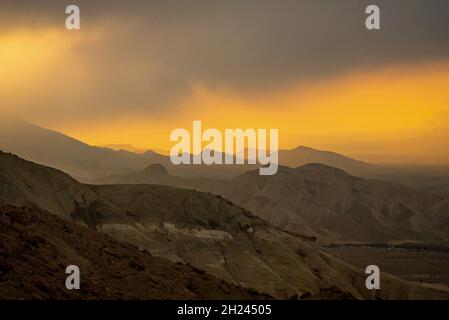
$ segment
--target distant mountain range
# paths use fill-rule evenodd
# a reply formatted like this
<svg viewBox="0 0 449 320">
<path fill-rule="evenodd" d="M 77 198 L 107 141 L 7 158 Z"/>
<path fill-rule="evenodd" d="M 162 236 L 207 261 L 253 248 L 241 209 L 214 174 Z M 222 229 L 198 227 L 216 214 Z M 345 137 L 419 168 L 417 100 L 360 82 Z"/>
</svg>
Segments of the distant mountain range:
<svg viewBox="0 0 449 320">
<path fill-rule="evenodd" d="M 135 273 L 151 270 L 165 274 L 161 269 L 165 263 L 168 272 L 174 272 L 173 277 L 184 284 L 192 269 L 183 268 L 155 259 L 154 266 L 150 266 L 152 257 L 137 253 L 136 248 L 124 247 L 123 243 L 130 243 L 142 250 L 147 250 L 154 256 L 167 258 L 182 265 L 187 264 L 210 275 L 190 277 L 189 291 L 181 291 L 182 286 L 173 288 L 173 297 L 189 297 L 197 287 L 196 298 L 201 296 L 208 281 L 213 286 L 214 277 L 238 286 L 233 289 L 226 289 L 227 283 L 220 290 L 211 292 L 210 296 L 222 297 L 227 290 L 243 297 L 250 293 L 237 287 L 246 287 L 277 298 L 307 297 L 326 298 L 448 298 L 448 291 L 401 280 L 387 274 L 382 274 L 383 284 L 382 291 L 366 291 L 364 270 L 322 251 L 319 245 L 311 238 L 279 230 L 247 211 L 218 196 L 194 191 L 154 185 L 110 185 L 100 186 L 81 184 L 63 172 L 27 161 L 10 154 L 0 153 L 0 206 L 13 209 L 2 209 L 0 231 L 18 241 L 17 246 L 24 241 L 32 241 L 27 245 L 40 248 L 44 258 L 37 255 L 29 257 L 27 261 L 45 263 L 47 253 L 64 263 L 64 255 L 70 255 L 89 269 L 89 260 L 96 266 L 104 266 L 104 272 L 111 272 L 111 277 L 130 277 L 124 273 L 114 273 L 108 263 L 120 266 L 132 276 L 129 281 L 145 280 Z M 48 295 L 52 287 L 42 281 L 38 283 L 31 282 L 28 287 Z M 16 266 L 27 267 L 23 262 L 13 261 L 14 255 L 8 255 L 0 267 L 12 263 Z M 174 282 L 164 281 L 159 276 L 152 278 L 156 286 L 164 284 L 174 286 Z M 15 249 L 12 241 L 2 242 L 8 252 Z M 23 297 L 24 288 L 15 288 L 15 296 Z M 94 273 L 87 281 L 105 281 Z M 100 234 L 106 234 L 123 244 L 117 244 Z M 143 284 L 135 284 L 136 296 Z M 118 281 L 113 281 L 113 289 L 119 290 Z M 167 296 L 169 291 L 160 291 L 160 297 Z M 156 167 L 154 174 L 166 174 Z M 78 246 L 74 244 L 75 237 L 80 237 Z M 83 231 L 72 224 L 84 226 Z M 0 286 L 0 293 L 4 292 L 4 287 Z M 86 239 L 93 239 L 91 245 Z M 38 268 L 39 277 L 42 270 Z"/>
<path fill-rule="evenodd" d="M 19 120 L 7 120 L 3 119 L 0 123 L 0 149 L 6 151 L 15 153 L 27 159 L 63 170 L 80 179 L 89 179 L 97 175 L 106 175 L 112 172 L 126 172 L 133 169 L 143 167 L 153 160 L 157 161 L 161 160 L 158 155 L 149 153 L 144 155 L 140 155 L 125 151 L 116 151 L 106 148 L 93 147 L 58 132 L 50 130 Z"/>
<path fill-rule="evenodd" d="M 26 159 L 62 170 L 83 182 L 89 182 L 112 175 L 123 174 L 142 170 L 152 164 L 162 164 L 170 174 L 184 178 L 202 178 L 230 180 L 247 171 L 256 169 L 258 165 L 173 165 L 168 157 L 150 150 L 142 153 L 135 153 L 123 150 L 114 150 L 102 147 L 94 147 L 60 133 L 37 126 L 20 120 L 2 119 L 0 123 L 0 150 L 17 154 Z M 449 167 L 418 166 L 384 166 L 371 164 L 328 151 L 322 151 L 302 146 L 291 150 L 279 150 L 279 161 L 281 165 L 292 167 L 302 166 L 309 163 L 319 163 L 341 169 L 353 175 L 368 178 L 373 178 L 403 183 L 413 187 L 426 188 L 433 191 L 440 191 L 449 192 Z"/>
<path fill-rule="evenodd" d="M 120 173 L 124 173 L 142 169 L 151 164 L 156 163 L 162 164 L 172 173 L 179 176 L 192 178 L 203 177 L 227 179 L 249 170 L 258 167 L 253 165 L 234 165 L 230 166 L 218 165 L 182 165 L 176 166 L 171 163 L 170 158 L 149 150 L 143 153 L 134 153 L 123 150 L 113 150 L 108 148 L 91 146 L 58 132 L 50 130 L 16 119 L 1 119 L 0 124 L 0 150 L 13 153 L 32 161 L 59 169 L 64 171 L 81 181 L 88 182 L 95 178 Z"/>
</svg>

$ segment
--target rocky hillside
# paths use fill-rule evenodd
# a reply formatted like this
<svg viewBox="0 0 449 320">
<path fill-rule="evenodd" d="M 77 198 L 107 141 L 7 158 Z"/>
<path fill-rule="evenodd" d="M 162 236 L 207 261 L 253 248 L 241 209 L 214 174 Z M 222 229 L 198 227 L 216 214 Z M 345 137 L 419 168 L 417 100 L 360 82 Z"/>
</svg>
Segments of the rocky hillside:
<svg viewBox="0 0 449 320">
<path fill-rule="evenodd" d="M 296 169 L 281 167 L 275 176 L 259 176 L 256 170 L 248 172 L 234 179 L 232 191 L 226 197 L 249 210 L 256 213 L 265 220 L 285 230 L 299 231 L 317 235 L 321 238 L 334 241 L 376 242 L 403 241 L 449 242 L 449 198 L 439 194 L 423 193 L 395 183 L 353 177 L 342 170 L 319 164 L 310 164 Z"/>
<path fill-rule="evenodd" d="M 24 208 L 1 206 L 0 214 L 0 299 L 173 299 L 257 299 L 269 297 L 230 284 L 206 274 L 202 271 L 185 265 L 176 264 L 165 259 L 154 257 L 147 251 L 143 251 L 132 245 L 120 243 L 108 236 L 64 220 L 47 212 Z M 81 282 L 80 290 L 66 290 L 65 285 L 65 267 L 75 264 L 80 268 Z"/>
<path fill-rule="evenodd" d="M 423 192 L 396 183 L 355 177 L 339 169 L 319 164 L 309 164 L 295 169 L 281 166 L 275 176 L 260 176 L 257 170 L 247 172 L 230 181 L 211 179 L 184 179 L 169 174 L 159 165 L 153 165 L 142 171 L 137 171 L 96 180 L 97 183 L 115 184 L 152 183 L 202 191 L 218 194 L 247 209 L 272 224 L 286 230 L 330 241 L 383 243 L 391 241 L 419 241 L 437 243 L 449 243 L 449 197 L 443 193 Z"/>
<path fill-rule="evenodd" d="M 130 243 L 142 250 L 146 250 L 155 256 L 167 258 L 174 262 L 191 265 L 219 279 L 278 298 L 307 297 L 320 297 L 387 298 L 446 297 L 446 292 L 403 281 L 385 274 L 382 291 L 367 291 L 364 285 L 365 277 L 364 270 L 355 267 L 330 254 L 323 252 L 313 239 L 282 231 L 270 225 L 246 210 L 239 207 L 216 195 L 155 185 L 116 185 L 96 186 L 80 184 L 60 171 L 36 165 L 9 154 L 0 153 L 0 202 L 5 204 L 24 205 L 49 212 L 69 223 L 75 222 L 96 232 L 104 233 L 123 243 Z M 120 265 L 116 258 L 111 258 L 110 263 Z M 59 237 L 59 229 L 51 236 Z"/>
</svg>

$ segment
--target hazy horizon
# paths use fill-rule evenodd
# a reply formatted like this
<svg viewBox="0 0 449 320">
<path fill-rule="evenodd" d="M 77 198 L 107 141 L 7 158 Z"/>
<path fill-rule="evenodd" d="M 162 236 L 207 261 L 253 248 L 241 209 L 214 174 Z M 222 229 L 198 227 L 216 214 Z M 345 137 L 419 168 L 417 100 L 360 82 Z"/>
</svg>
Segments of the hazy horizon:
<svg viewBox="0 0 449 320">
<path fill-rule="evenodd" d="M 12 128 L 16 127 L 14 123 L 26 123 L 32 126 L 36 126 L 42 129 L 58 133 L 85 144 L 92 147 L 107 148 L 117 151 L 122 150 L 138 154 L 144 153 L 148 151 L 152 151 L 165 156 L 170 156 L 170 149 L 163 149 L 150 147 L 137 147 L 132 144 L 93 144 L 66 133 L 60 130 L 49 128 L 9 115 L 0 119 L 0 129 L 8 127 Z M 433 163 L 406 161 L 400 161 L 403 159 L 392 159 L 383 154 L 375 153 L 376 149 L 372 151 L 373 153 L 367 155 L 366 157 L 360 156 L 334 149 L 324 149 L 311 145 L 297 144 L 290 148 L 280 148 L 279 151 L 291 151 L 299 148 L 303 148 L 320 152 L 329 152 L 338 154 L 360 161 L 373 164 L 385 165 L 424 166 L 440 166 L 449 167 L 449 164 L 443 163 Z M 48 143 L 49 141 L 42 140 L 41 143 Z M 234 154 L 239 153 L 236 149 Z M 245 152 L 245 158 L 247 155 L 246 150 Z M 5 151 L 12 151 L 10 150 L 2 150 Z M 383 161 L 378 159 L 384 159 Z"/>
</svg>

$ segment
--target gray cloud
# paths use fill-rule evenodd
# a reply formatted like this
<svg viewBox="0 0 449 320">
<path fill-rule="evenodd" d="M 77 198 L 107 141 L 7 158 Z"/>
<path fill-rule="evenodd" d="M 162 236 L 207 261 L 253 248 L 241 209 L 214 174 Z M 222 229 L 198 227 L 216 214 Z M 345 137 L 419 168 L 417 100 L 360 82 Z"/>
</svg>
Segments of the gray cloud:
<svg viewBox="0 0 449 320">
<path fill-rule="evenodd" d="M 398 63 L 416 63 L 449 58 L 449 2 L 445 0 L 392 0 L 359 1 L 318 0 L 297 1 L 257 0 L 197 1 L 193 0 L 135 1 L 45 1 L 2 1 L 0 8 L 1 27 L 8 29 L 23 24 L 38 28 L 45 25 L 64 26 L 64 7 L 75 2 L 81 7 L 82 32 L 101 26 L 115 25 L 99 43 L 78 47 L 73 54 L 89 66 L 93 79 L 85 88 L 56 93 L 53 99 L 33 102 L 44 107 L 50 115 L 59 116 L 53 107 L 57 106 L 61 117 L 67 113 L 67 109 L 60 106 L 73 103 L 71 116 L 93 117 L 106 111 L 112 116 L 121 112 L 164 113 L 170 111 L 179 99 L 189 95 L 193 82 L 209 86 L 224 86 L 243 92 L 272 89 L 296 82 L 331 76 L 352 70 L 378 67 Z M 381 8 L 381 31 L 367 31 L 364 27 L 364 8 L 373 2 Z"/>
</svg>

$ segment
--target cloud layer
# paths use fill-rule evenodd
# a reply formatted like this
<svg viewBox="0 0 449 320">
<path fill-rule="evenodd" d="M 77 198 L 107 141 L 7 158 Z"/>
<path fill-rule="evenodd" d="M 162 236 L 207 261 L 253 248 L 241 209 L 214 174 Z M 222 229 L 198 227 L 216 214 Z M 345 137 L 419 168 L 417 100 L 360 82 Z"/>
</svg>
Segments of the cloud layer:
<svg viewBox="0 0 449 320">
<path fill-rule="evenodd" d="M 37 45 L 49 32 L 58 34 L 49 42 L 41 45 L 51 49 L 49 60 L 38 61 L 44 68 L 18 78 L 12 90 L 8 87 L 8 75 L 3 74 L 0 104 L 8 108 L 53 119 L 87 120 L 130 115 L 169 116 L 177 112 L 181 101 L 190 95 L 193 87 L 198 85 L 210 88 L 225 88 L 243 95 L 269 91 L 336 76 L 355 70 L 374 69 L 395 64 L 415 64 L 449 59 L 449 42 L 446 37 L 449 26 L 449 2 L 445 0 L 422 1 L 418 0 L 396 1 L 378 0 L 374 1 L 381 9 L 381 31 L 367 31 L 364 27 L 365 7 L 372 2 L 355 0 L 340 1 L 334 0 L 280 1 L 272 0 L 234 1 L 185 1 L 181 0 L 131 1 L 76 1 L 81 10 L 81 30 L 71 32 L 64 29 L 66 3 L 59 1 L 3 1 L 0 5 L 0 44 L 9 45 L 3 38 L 18 30 L 29 37 L 30 46 Z M 26 48 L 16 51 L 18 65 Z M 36 52 L 42 52 L 43 48 L 35 47 Z M 24 95 L 28 91 L 35 94 Z"/>
</svg>

